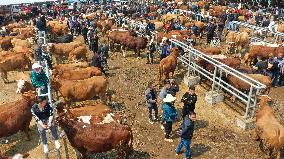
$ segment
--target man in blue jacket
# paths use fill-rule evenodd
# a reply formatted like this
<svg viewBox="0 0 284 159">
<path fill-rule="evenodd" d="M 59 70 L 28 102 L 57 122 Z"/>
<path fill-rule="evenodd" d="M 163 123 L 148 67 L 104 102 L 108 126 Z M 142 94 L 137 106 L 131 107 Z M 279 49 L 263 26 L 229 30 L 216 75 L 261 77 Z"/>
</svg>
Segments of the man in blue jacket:
<svg viewBox="0 0 284 159">
<path fill-rule="evenodd" d="M 180 136 L 181 134 L 181 139 L 179 144 L 176 149 L 176 154 L 177 156 L 180 152 L 183 146 L 185 147 L 185 158 L 187 159 L 191 159 L 190 150 L 190 146 L 193 135 L 194 129 L 194 122 L 196 119 L 196 114 L 194 112 L 190 112 L 188 116 L 185 116 L 184 120 L 180 127 L 181 131 Z"/>
</svg>

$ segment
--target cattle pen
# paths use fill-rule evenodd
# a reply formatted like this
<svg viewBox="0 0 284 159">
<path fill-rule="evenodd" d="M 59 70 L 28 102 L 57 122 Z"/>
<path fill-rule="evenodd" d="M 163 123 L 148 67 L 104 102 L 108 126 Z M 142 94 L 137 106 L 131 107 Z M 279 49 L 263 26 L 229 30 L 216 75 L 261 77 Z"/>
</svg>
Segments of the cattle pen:
<svg viewBox="0 0 284 159">
<path fill-rule="evenodd" d="M 262 90 L 266 88 L 265 85 L 250 77 L 222 63 L 210 56 L 205 54 L 182 42 L 175 39 L 170 39 L 171 47 L 177 46 L 183 50 L 185 54 L 178 57 L 178 58 L 187 68 L 187 77 L 199 77 L 198 81 L 194 81 L 193 84 L 199 83 L 200 77 L 204 77 L 212 82 L 211 91 L 207 93 L 207 102 L 213 104 L 224 101 L 224 93 L 234 96 L 246 105 L 244 115 L 238 118 L 236 122 L 238 126 L 244 129 L 249 129 L 253 127 L 253 119 L 255 116 L 256 107 L 257 99 L 257 95 L 260 95 Z M 223 79 L 223 77 L 227 77 L 231 76 L 249 85 L 250 89 L 246 92 L 236 88 Z M 124 18 L 123 21 L 132 26 L 136 27 L 136 32 L 140 36 L 144 36 L 146 27 L 140 22 L 135 21 L 128 18 Z M 213 65 L 215 71 L 211 72 L 200 66 L 196 63 L 196 59 L 200 59 L 206 61 L 206 63 Z M 154 31 L 150 31 L 151 38 L 155 41 L 158 47 L 157 33 Z M 189 84 L 187 80 L 185 84 Z M 222 89 L 224 91 L 221 93 Z"/>
</svg>

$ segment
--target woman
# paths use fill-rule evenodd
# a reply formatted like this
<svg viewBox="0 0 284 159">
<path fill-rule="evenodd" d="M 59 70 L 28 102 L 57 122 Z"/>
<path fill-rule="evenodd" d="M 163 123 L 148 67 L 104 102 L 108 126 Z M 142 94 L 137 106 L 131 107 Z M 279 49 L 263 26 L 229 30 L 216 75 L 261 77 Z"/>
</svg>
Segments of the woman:
<svg viewBox="0 0 284 159">
<path fill-rule="evenodd" d="M 166 133 L 165 137 L 165 141 L 172 142 L 174 141 L 171 138 L 170 140 L 170 136 L 172 129 L 173 122 L 176 121 L 177 117 L 177 113 L 173 103 L 176 99 L 176 97 L 174 97 L 170 94 L 168 94 L 167 93 L 166 98 L 163 99 L 163 103 L 164 102 L 162 106 L 163 112 L 163 121 L 165 121 L 165 133 Z"/>
<path fill-rule="evenodd" d="M 38 91 L 42 94 L 47 93 L 47 85 L 49 81 L 47 76 L 43 70 L 42 71 L 42 66 L 40 64 L 36 63 L 35 62 L 32 66 L 31 79 L 32 85 L 36 88 L 40 90 Z"/>
<path fill-rule="evenodd" d="M 53 137 L 55 141 L 55 148 L 58 150 L 60 148 L 60 144 L 58 140 L 58 137 L 57 128 L 55 124 L 54 119 L 53 109 L 49 104 L 45 96 L 39 96 L 37 99 L 36 103 L 33 105 L 31 111 L 37 123 L 37 126 L 40 137 L 42 143 L 44 148 L 44 152 L 47 157 L 49 152 L 48 147 L 46 134 L 46 130 L 50 129 Z"/>
</svg>

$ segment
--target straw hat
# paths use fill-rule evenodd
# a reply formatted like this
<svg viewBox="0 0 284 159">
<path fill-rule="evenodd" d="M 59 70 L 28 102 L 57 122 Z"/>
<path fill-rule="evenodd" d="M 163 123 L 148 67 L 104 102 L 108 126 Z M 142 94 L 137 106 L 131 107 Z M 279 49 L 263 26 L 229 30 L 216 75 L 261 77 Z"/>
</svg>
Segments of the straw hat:
<svg viewBox="0 0 284 159">
<path fill-rule="evenodd" d="M 32 65 L 32 69 L 41 68 L 43 66 L 39 65 L 41 64 L 35 63 Z"/>
<path fill-rule="evenodd" d="M 176 97 L 174 97 L 170 94 L 167 94 L 165 98 L 164 97 L 163 102 L 170 103 L 176 100 Z"/>
</svg>

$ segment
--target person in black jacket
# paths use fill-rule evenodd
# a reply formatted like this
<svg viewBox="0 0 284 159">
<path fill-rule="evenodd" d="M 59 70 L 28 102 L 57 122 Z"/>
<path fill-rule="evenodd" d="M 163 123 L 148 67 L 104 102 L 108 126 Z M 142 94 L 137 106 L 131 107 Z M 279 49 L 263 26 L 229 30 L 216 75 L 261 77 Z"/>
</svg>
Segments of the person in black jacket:
<svg viewBox="0 0 284 159">
<path fill-rule="evenodd" d="M 149 64 L 149 63 L 153 64 L 153 55 L 156 50 L 156 49 L 153 39 L 151 39 L 151 41 L 148 47 L 147 58 L 147 63 L 145 64 Z"/>
<path fill-rule="evenodd" d="M 146 91 L 145 92 L 146 105 L 147 105 L 149 112 L 149 121 L 152 125 L 154 123 L 152 122 L 158 119 L 158 115 L 157 98 L 157 93 L 154 87 L 153 82 L 149 82 L 148 85 L 148 87 Z M 154 113 L 155 115 L 153 120 L 152 116 L 152 112 L 154 109 Z"/>
<path fill-rule="evenodd" d="M 59 149 L 60 147 L 59 139 L 57 130 L 57 126 L 55 125 L 54 118 L 54 114 L 53 109 L 49 104 L 46 97 L 44 96 L 39 96 L 37 99 L 36 103 L 32 106 L 31 111 L 37 123 L 38 133 L 39 131 L 41 141 L 43 145 L 45 155 L 48 156 L 48 151 L 49 153 L 48 147 L 46 134 L 46 130 L 49 129 L 50 129 L 53 137 L 55 141 L 55 145 L 56 149 Z"/>
<path fill-rule="evenodd" d="M 196 87 L 193 86 L 189 87 L 188 91 L 184 94 L 181 100 L 182 103 L 183 101 L 184 105 L 182 111 L 182 115 L 183 119 L 187 114 L 188 116 L 189 112 L 194 112 L 195 108 L 195 106 L 197 99 L 197 95 L 195 93 L 195 88 Z"/>
<path fill-rule="evenodd" d="M 185 147 L 185 158 L 187 159 L 191 159 L 190 150 L 190 146 L 193 135 L 194 129 L 194 122 L 196 119 L 196 114 L 194 112 L 190 112 L 190 114 L 184 117 L 183 123 L 181 124 L 180 129 L 180 135 L 181 139 L 180 142 L 175 150 L 177 155 L 179 154 L 183 146 Z"/>
<path fill-rule="evenodd" d="M 211 40 L 213 39 L 215 30 L 216 30 L 216 26 L 213 21 L 211 21 L 208 26 L 207 31 L 208 29 L 207 38 L 207 44 L 210 44 Z"/>
</svg>

